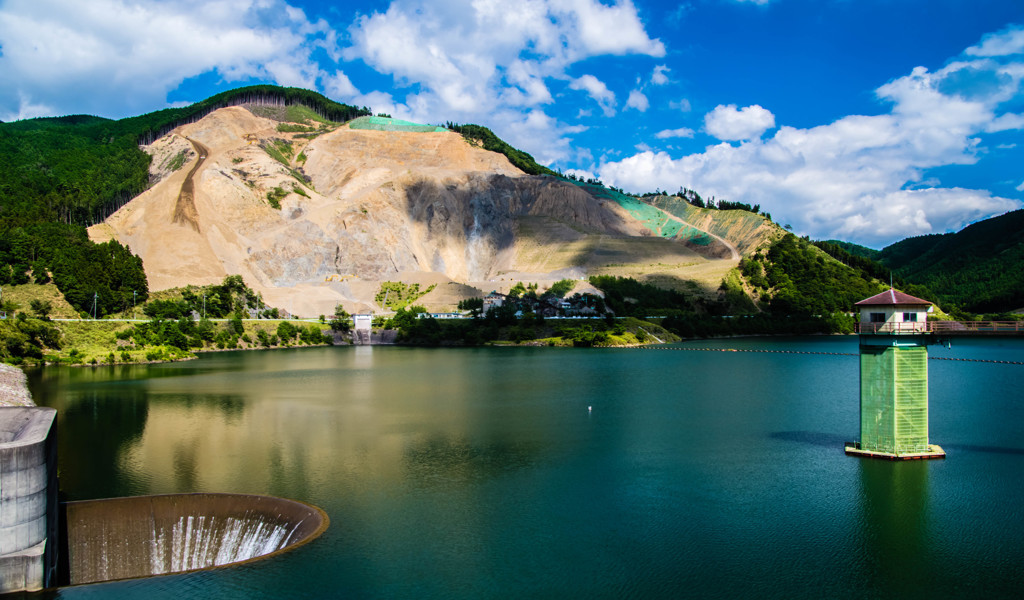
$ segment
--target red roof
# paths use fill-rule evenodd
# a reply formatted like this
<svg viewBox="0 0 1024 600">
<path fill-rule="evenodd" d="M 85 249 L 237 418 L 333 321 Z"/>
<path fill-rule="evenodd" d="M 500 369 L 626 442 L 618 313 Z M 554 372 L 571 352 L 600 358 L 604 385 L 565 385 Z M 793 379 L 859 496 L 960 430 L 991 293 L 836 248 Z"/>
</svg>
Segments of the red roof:
<svg viewBox="0 0 1024 600">
<path fill-rule="evenodd" d="M 929 306 L 933 304 L 929 301 L 920 299 L 890 288 L 890 289 L 881 293 L 856 303 L 855 306 L 877 306 L 881 305 L 888 306 L 913 305 L 918 306 Z"/>
</svg>

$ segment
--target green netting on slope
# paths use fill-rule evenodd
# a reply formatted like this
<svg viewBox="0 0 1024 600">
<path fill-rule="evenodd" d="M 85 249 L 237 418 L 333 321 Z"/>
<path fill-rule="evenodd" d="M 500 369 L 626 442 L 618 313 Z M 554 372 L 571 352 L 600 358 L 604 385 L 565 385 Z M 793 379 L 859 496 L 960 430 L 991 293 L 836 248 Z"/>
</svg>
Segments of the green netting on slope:
<svg viewBox="0 0 1024 600">
<path fill-rule="evenodd" d="M 602 186 L 578 182 L 573 182 L 597 198 L 613 201 L 620 205 L 634 218 L 641 222 L 643 226 L 657 235 L 668 238 L 674 237 L 679 231 L 682 225 L 666 216 L 664 212 L 633 197 L 609 189 Z"/>
<path fill-rule="evenodd" d="M 414 132 L 420 133 L 433 132 L 443 132 L 448 131 L 447 128 L 420 124 L 402 120 L 384 117 L 370 116 L 365 116 L 352 120 L 349 124 L 350 129 L 385 131 Z"/>
<path fill-rule="evenodd" d="M 892 347 L 861 347 L 861 448 L 870 451 L 898 454 L 925 452 L 928 448 L 927 351 L 925 347 L 902 348 Z"/>
<path fill-rule="evenodd" d="M 685 226 L 677 220 L 667 219 L 665 223 L 660 230 L 660 235 L 670 238 L 676 236 Z"/>
<path fill-rule="evenodd" d="M 756 214 L 740 210 L 723 210 L 699 208 L 691 205 L 683 199 L 676 196 L 659 196 L 652 199 L 652 204 L 668 213 L 688 222 L 701 222 L 709 215 L 713 215 L 713 219 L 705 223 L 710 232 L 727 238 L 738 244 L 741 250 L 745 251 L 747 243 L 753 243 L 757 238 L 753 234 L 759 227 L 765 223 L 765 218 Z"/>
<path fill-rule="evenodd" d="M 714 238 L 713 238 L 705 232 L 690 226 L 682 226 L 678 233 L 678 239 L 692 243 L 701 246 L 708 246 L 713 242 Z"/>
</svg>

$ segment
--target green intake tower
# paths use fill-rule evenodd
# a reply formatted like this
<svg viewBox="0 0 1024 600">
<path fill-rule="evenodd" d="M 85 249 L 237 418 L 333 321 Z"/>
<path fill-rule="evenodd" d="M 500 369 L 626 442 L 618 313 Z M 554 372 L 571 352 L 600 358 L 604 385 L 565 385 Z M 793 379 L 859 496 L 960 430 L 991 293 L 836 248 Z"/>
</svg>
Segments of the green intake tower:
<svg viewBox="0 0 1024 600">
<path fill-rule="evenodd" d="M 858 327 L 860 338 L 860 437 L 858 442 L 846 446 L 846 454 L 896 460 L 946 457 L 944 451 L 928 441 L 928 362 L 927 345 L 935 341 L 926 320 L 931 307 L 930 302 L 891 289 L 855 304 L 860 311 Z"/>
</svg>

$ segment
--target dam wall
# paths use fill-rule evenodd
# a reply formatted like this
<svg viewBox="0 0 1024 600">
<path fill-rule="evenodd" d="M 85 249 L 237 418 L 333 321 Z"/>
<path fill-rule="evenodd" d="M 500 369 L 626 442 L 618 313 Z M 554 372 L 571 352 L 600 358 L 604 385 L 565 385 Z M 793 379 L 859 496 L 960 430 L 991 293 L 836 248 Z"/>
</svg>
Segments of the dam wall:
<svg viewBox="0 0 1024 600">
<path fill-rule="evenodd" d="M 233 564 L 271 555 L 294 547 L 317 537 L 328 526 L 328 517 L 320 509 L 300 502 L 267 496 L 199 493 L 122 498 L 66 503 L 67 551 L 70 585 L 184 572 Z"/>
<path fill-rule="evenodd" d="M 54 584 L 56 579 L 58 508 L 56 410 L 51 408 L 31 407 L 0 407 L 0 593 L 19 591 L 37 591 Z"/>
</svg>

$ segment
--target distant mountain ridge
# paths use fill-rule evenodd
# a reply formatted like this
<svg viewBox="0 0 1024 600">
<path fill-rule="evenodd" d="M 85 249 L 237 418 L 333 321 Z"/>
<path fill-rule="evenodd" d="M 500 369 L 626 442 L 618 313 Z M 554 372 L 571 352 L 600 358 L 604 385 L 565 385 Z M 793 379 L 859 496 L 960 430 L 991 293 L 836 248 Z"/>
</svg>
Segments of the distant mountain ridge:
<svg viewBox="0 0 1024 600">
<path fill-rule="evenodd" d="M 877 259 L 894 270 L 900 277 L 928 287 L 938 296 L 938 300 L 957 305 L 963 309 L 975 313 L 1008 311 L 1024 308 L 1024 208 L 975 223 L 956 233 L 937 234 L 908 238 L 885 248 L 878 253 Z"/>
<path fill-rule="evenodd" d="M 863 264 L 855 260 L 845 261 L 883 280 L 887 269 L 896 280 L 923 287 L 919 294 L 929 294 L 948 310 L 961 310 L 974 313 L 994 313 L 1024 309 L 1024 208 L 974 223 L 958 232 L 917 236 L 905 239 L 878 250 L 839 240 L 817 242 L 823 248 L 830 244 L 853 256 L 869 261 Z"/>
</svg>

